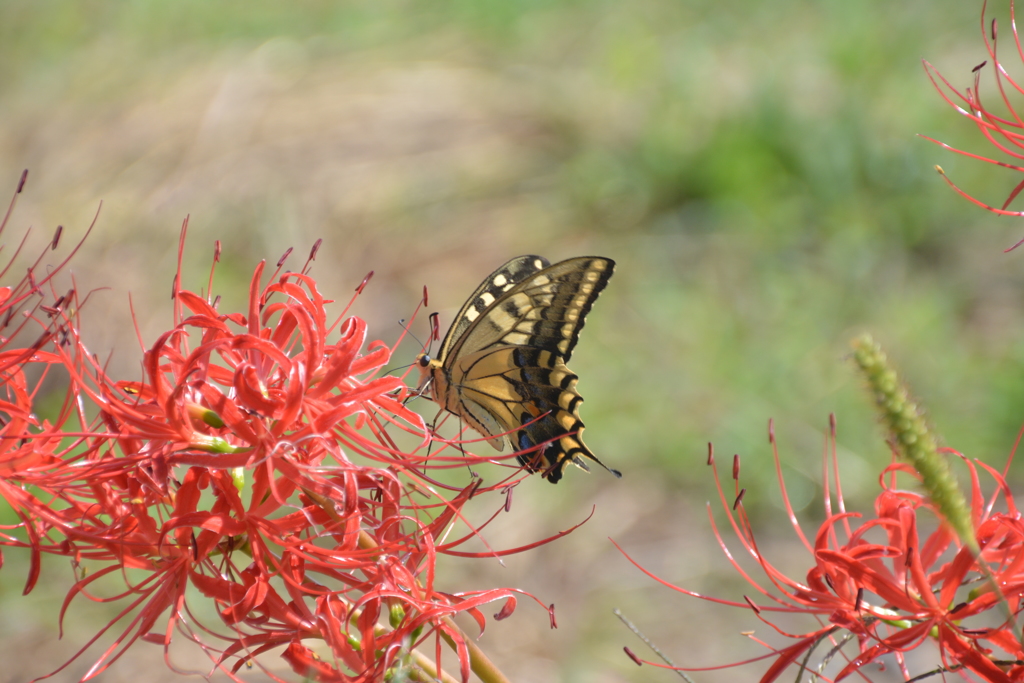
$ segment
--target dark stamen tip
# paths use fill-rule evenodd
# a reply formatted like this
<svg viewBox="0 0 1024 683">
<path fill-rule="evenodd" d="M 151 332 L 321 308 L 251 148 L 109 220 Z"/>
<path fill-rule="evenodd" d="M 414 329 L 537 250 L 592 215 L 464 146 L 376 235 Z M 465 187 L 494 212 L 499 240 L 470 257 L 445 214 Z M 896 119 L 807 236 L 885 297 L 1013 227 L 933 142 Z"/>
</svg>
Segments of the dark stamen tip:
<svg viewBox="0 0 1024 683">
<path fill-rule="evenodd" d="M 375 272 L 371 270 L 364 278 L 355 290 L 357 294 L 361 294 L 373 276 Z"/>
</svg>

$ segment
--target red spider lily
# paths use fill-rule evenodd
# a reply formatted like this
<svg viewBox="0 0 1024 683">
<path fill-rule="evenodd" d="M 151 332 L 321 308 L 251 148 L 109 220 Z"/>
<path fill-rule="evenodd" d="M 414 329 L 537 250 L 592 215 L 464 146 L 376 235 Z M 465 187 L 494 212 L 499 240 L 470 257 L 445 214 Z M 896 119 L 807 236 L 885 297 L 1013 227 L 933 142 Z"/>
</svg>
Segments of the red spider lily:
<svg viewBox="0 0 1024 683">
<path fill-rule="evenodd" d="M 33 589 L 39 574 L 41 553 L 45 550 L 43 538 L 51 516 L 37 517 L 32 524 L 38 494 L 26 490 L 37 476 L 52 467 L 71 451 L 83 452 L 80 441 L 68 442 L 62 426 L 75 414 L 74 391 L 69 391 L 55 422 L 40 419 L 35 413 L 35 404 L 41 388 L 54 370 L 61 373 L 62 357 L 49 349 L 52 343 L 66 340 L 68 322 L 74 318 L 80 305 L 74 289 L 58 297 L 52 284 L 81 245 L 81 240 L 61 262 L 44 270 L 41 265 L 47 253 L 58 248 L 63 230 L 59 225 L 53 238 L 14 285 L 0 287 L 0 495 L 22 521 L 27 542 L 4 533 L 0 538 L 0 545 L 21 546 L 31 549 L 32 560 L 25 588 L 26 593 Z M 27 171 L 24 171 L 7 210 L 0 221 L 0 237 L 8 226 L 18 198 L 26 185 Z M 26 231 L 14 252 L 0 271 L 0 279 L 13 273 L 31 231 Z"/>
<path fill-rule="evenodd" d="M 934 505 L 923 495 L 897 487 L 897 475 L 918 476 L 908 465 L 894 462 L 883 471 L 873 517 L 855 525 L 861 514 L 846 511 L 839 482 L 833 418 L 825 460 L 824 521 L 812 539 L 804 535 L 786 494 L 772 425 L 768 428 L 783 497 L 793 529 L 813 562 L 802 582 L 784 575 L 760 552 L 742 501 L 744 491 L 738 487 L 738 457 L 734 464 L 735 498 L 730 501 L 723 490 L 713 456 L 709 453 L 722 507 L 741 545 L 764 572 L 767 582 L 759 582 L 737 563 L 709 513 L 719 545 L 734 568 L 749 582 L 759 597 L 733 601 L 711 598 L 672 585 L 638 567 L 664 585 L 690 596 L 747 610 L 792 644 L 776 648 L 758 639 L 770 651 L 763 656 L 728 666 L 769 659 L 770 665 L 759 680 L 763 683 L 777 680 L 793 666 L 824 679 L 838 681 L 855 674 L 867 680 L 866 666 L 886 655 L 894 656 L 906 681 L 911 679 L 905 654 L 927 642 L 937 646 L 940 658 L 932 672 L 955 672 L 962 680 L 998 682 L 1024 681 L 1024 653 L 1013 622 L 1002 614 L 999 597 L 985 577 L 990 573 L 1014 615 L 1020 609 L 1024 586 L 1024 525 L 1002 474 L 980 462 L 969 460 L 952 450 L 947 452 L 963 459 L 971 475 L 971 515 L 981 550 L 982 565 L 939 519 Z M 801 634 L 788 632 L 768 619 L 771 613 L 811 615 L 818 625 Z M 831 679 L 822 675 L 825 668 L 837 654 L 846 663 Z M 987 500 L 979 480 L 979 467 L 997 484 Z M 819 644 L 832 644 L 812 671 L 811 659 Z M 836 482 L 835 508 L 828 484 L 829 465 Z M 848 654 L 843 646 L 856 639 L 857 653 Z M 922 528 L 934 529 L 922 536 Z"/>
<path fill-rule="evenodd" d="M 983 6 L 981 21 L 982 35 L 989 58 L 974 68 L 974 86 L 967 88 L 962 92 L 953 86 L 927 61 L 923 62 L 928 76 L 944 100 L 961 114 L 973 121 L 983 135 L 996 148 L 1015 162 L 1000 161 L 952 147 L 928 136 L 923 137 L 956 153 L 1019 172 L 1024 172 L 1024 120 L 1010 99 L 1024 94 L 1024 86 L 1010 75 L 997 55 L 997 21 L 993 19 L 990 25 L 990 31 L 986 31 L 985 13 L 987 2 Z M 1024 180 L 1017 184 L 999 209 L 975 198 L 952 182 L 940 168 L 936 167 L 948 184 L 958 193 L 979 206 L 999 215 L 1022 216 L 1023 211 L 1011 211 L 1006 209 L 1024 188 Z M 990 62 L 998 94 L 997 99 L 1006 110 L 1003 114 L 995 113 L 988 101 L 982 102 L 980 85 L 981 75 Z M 1014 3 L 1010 1 L 1011 26 L 1017 58 L 1024 63 L 1024 53 L 1015 23 Z M 1023 238 L 1005 251 L 1010 251 L 1024 243 Z"/>
<path fill-rule="evenodd" d="M 253 275 L 246 313 L 220 313 L 216 303 L 174 284 L 175 326 L 145 351 L 143 381 L 112 381 L 80 340 L 72 314 L 56 309 L 63 341 L 32 357 L 58 363 L 70 376 L 72 388 L 59 427 L 34 432 L 25 421 L 29 404 L 18 407 L 20 438 L 0 460 L 0 490 L 21 515 L 20 534 L 0 539 L 0 544 L 30 547 L 37 558 L 43 553 L 69 556 L 82 571 L 65 601 L 62 616 L 76 596 L 99 601 L 121 600 L 127 625 L 84 678 L 98 676 L 138 640 L 163 644 L 167 661 L 177 635 L 202 647 L 217 668 L 235 678 L 240 666 L 261 665 L 261 656 L 273 649 L 301 676 L 316 681 L 375 681 L 404 672 L 455 681 L 442 670 L 442 641 L 455 650 L 461 681 L 468 680 L 470 667 L 485 681 L 505 680 L 450 618 L 464 612 L 484 628 L 483 605 L 502 600 L 496 619 L 509 616 L 516 605 L 516 589 L 446 592 L 435 573 L 438 554 L 491 557 L 527 549 L 468 553 L 455 550 L 479 532 L 461 514 L 469 499 L 507 483 L 483 488 L 476 479 L 444 498 L 427 471 L 483 461 L 472 454 L 427 456 L 428 431 L 421 417 L 404 406 L 408 391 L 401 379 L 380 373 L 392 353 L 381 341 L 366 345 L 366 323 L 352 316 L 329 325 L 315 281 L 305 273 L 275 273 L 264 286 L 262 263 Z M 197 597 L 215 602 L 221 625 L 204 624 L 192 610 Z M 387 429 L 396 427 L 416 436 L 419 446 L 404 450 L 396 446 Z M 121 575 L 125 583 L 120 595 L 100 597 L 100 584 Z M 457 521 L 466 524 L 469 532 L 455 540 L 447 539 Z M 80 421 L 78 432 L 63 427 L 70 416 Z M 416 649 L 433 642 L 432 658 Z M 86 648 L 111 629 L 113 622 L 100 630 Z M 8 390 L 22 396 L 17 381 Z M 185 232 L 179 250 L 179 274 Z"/>
</svg>

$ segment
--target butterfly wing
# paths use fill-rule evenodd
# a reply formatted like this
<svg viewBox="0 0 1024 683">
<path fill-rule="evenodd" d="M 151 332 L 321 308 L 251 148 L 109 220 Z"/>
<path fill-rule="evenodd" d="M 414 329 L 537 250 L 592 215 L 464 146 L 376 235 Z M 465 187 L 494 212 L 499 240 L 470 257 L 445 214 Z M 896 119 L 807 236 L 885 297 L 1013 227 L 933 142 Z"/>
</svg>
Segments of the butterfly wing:
<svg viewBox="0 0 1024 683">
<path fill-rule="evenodd" d="M 463 401 L 457 392 L 451 392 L 450 367 L 456 356 L 452 349 L 462 348 L 465 334 L 470 331 L 483 313 L 519 283 L 550 265 L 548 259 L 535 255 L 524 255 L 509 260 L 483 280 L 461 307 L 443 340 L 436 358 L 432 359 L 423 353 L 417 359 L 425 376 L 419 390 L 422 394 L 429 385 L 433 400 L 450 412 L 459 416 L 478 432 L 489 437 L 488 442 L 498 451 L 503 450 L 505 438 L 499 435 L 510 430 L 500 426 L 485 408 L 470 400 Z"/>
<path fill-rule="evenodd" d="M 550 351 L 568 362 L 593 303 L 604 288 L 613 273 L 614 261 L 600 257 L 577 257 L 560 262 L 529 275 L 505 292 L 467 325 L 462 334 L 452 341 L 445 336 L 451 350 L 442 345 L 442 363 L 450 355 L 506 346 L 529 346 Z"/>
<path fill-rule="evenodd" d="M 545 350 L 528 347 L 516 346 L 483 351 L 459 357 L 452 371 L 451 393 L 457 393 L 460 412 L 474 429 L 488 437 L 509 433 L 516 450 L 529 452 L 517 458 L 531 473 L 542 469 L 546 478 L 556 484 L 570 462 L 588 471 L 584 459 L 591 459 L 618 476 L 618 472 L 606 467 L 582 441 L 584 425 L 579 416 L 579 406 L 583 400 L 576 388 L 578 378 L 557 355 Z M 490 440 L 500 451 L 504 440 L 498 436 Z"/>
<path fill-rule="evenodd" d="M 493 304 L 517 284 L 525 279 L 550 265 L 547 259 L 534 255 L 523 255 L 510 260 L 487 277 L 470 296 L 457 314 L 441 345 L 438 358 L 443 363 L 455 345 L 461 341 L 464 334 L 480 316 Z"/>
<path fill-rule="evenodd" d="M 545 470 L 544 476 L 555 484 L 570 461 L 587 470 L 583 457 L 603 465 L 583 443 L 581 435 L 584 426 L 577 412 L 582 399 L 576 389 L 577 377 L 565 364 L 573 351 L 588 312 L 613 273 L 614 261 L 599 257 L 577 257 L 537 270 L 543 260 L 533 256 L 515 258 L 486 279 L 464 306 L 442 345 L 442 356 L 431 364 L 435 401 L 467 421 L 496 448 L 502 451 L 505 433 L 510 433 L 517 450 L 540 449 L 519 459 L 530 471 Z"/>
</svg>

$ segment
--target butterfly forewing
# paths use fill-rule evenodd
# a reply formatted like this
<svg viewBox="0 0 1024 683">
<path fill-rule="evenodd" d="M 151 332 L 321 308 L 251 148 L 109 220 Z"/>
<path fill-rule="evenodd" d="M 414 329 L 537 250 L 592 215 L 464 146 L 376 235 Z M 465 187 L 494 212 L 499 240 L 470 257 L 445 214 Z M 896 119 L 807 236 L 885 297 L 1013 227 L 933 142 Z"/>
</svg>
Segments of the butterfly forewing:
<svg viewBox="0 0 1024 683">
<path fill-rule="evenodd" d="M 526 255 L 512 259 L 500 267 L 484 280 L 467 300 L 455 317 L 453 322 L 441 345 L 438 357 L 443 362 L 468 328 L 494 303 L 520 282 L 549 265 L 549 260 L 535 255 Z"/>
<path fill-rule="evenodd" d="M 489 276 L 465 303 L 442 344 L 440 357 L 424 369 L 432 375 L 434 399 L 483 435 L 500 451 L 507 433 L 518 451 L 534 450 L 518 458 L 532 472 L 543 468 L 545 477 L 556 483 L 570 461 L 587 470 L 582 457 L 602 464 L 582 442 L 583 424 L 577 412 L 582 398 L 576 390 L 577 376 L 566 367 L 590 308 L 613 274 L 614 262 L 602 257 L 577 257 L 548 266 L 542 257 L 526 256 L 514 258 Z"/>
<path fill-rule="evenodd" d="M 613 272 L 614 261 L 599 257 L 578 257 L 557 263 L 531 275 L 504 293 L 502 297 L 490 305 L 453 345 L 452 350 L 458 354 L 461 349 L 478 350 L 502 346 L 517 345 L 539 348 L 558 354 L 566 363 L 570 359 L 587 315 L 594 301 L 606 285 Z"/>
</svg>

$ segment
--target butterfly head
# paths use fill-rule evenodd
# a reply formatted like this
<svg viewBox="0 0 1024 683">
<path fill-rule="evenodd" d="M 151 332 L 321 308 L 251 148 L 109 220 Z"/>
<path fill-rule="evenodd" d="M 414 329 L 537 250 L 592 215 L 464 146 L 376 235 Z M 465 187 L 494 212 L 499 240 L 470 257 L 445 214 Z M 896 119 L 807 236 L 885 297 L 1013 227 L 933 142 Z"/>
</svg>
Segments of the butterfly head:
<svg viewBox="0 0 1024 683">
<path fill-rule="evenodd" d="M 415 360 L 415 364 L 420 368 L 421 379 L 416 392 L 422 395 L 427 393 L 428 389 L 432 389 L 437 384 L 433 381 L 435 377 L 435 371 L 441 367 L 441 362 L 425 353 L 420 353 Z"/>
<path fill-rule="evenodd" d="M 421 353 L 416 356 L 414 363 L 419 367 L 421 374 L 425 376 L 430 374 L 435 370 L 442 367 L 442 362 L 438 359 L 432 358 L 428 353 Z"/>
</svg>

